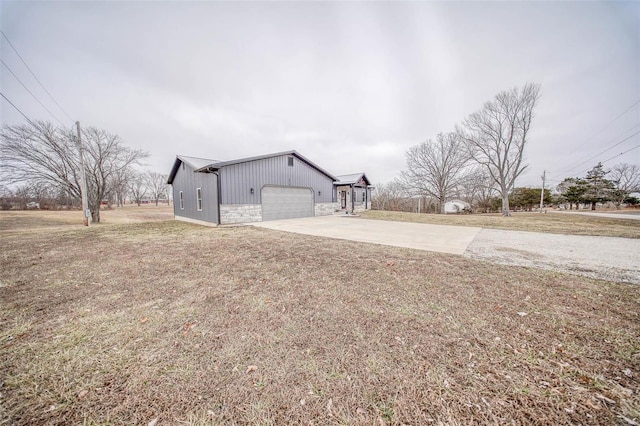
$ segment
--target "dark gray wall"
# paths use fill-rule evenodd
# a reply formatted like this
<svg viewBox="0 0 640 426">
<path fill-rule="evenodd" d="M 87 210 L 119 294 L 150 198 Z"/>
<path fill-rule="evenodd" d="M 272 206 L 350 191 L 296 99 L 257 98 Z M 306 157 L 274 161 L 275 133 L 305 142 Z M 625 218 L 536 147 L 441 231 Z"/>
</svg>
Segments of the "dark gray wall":
<svg viewBox="0 0 640 426">
<path fill-rule="evenodd" d="M 315 203 L 332 202 L 333 181 L 328 177 L 298 158 L 293 156 L 293 167 L 288 166 L 287 155 L 274 157 L 221 167 L 219 171 L 221 182 L 221 204 L 261 204 L 261 188 L 265 185 L 291 186 L 312 188 L 314 192 Z M 255 193 L 249 192 L 252 187 Z M 317 194 L 320 190 L 321 195 Z"/>
<path fill-rule="evenodd" d="M 182 163 L 177 172 L 172 185 L 173 189 L 174 211 L 174 215 L 199 220 L 215 223 L 219 222 L 218 218 L 217 187 L 217 176 L 213 173 L 195 173 L 189 165 Z M 202 211 L 197 211 L 196 190 L 198 187 L 202 188 Z M 184 209 L 180 208 L 179 192 L 183 190 L 184 198 Z"/>
</svg>

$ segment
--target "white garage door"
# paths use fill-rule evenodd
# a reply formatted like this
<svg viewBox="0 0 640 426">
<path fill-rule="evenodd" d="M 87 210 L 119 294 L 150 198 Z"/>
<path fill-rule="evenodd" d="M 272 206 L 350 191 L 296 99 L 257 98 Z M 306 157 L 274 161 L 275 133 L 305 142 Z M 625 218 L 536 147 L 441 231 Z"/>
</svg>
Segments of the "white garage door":
<svg viewBox="0 0 640 426">
<path fill-rule="evenodd" d="M 310 188 L 266 186 L 261 190 L 262 208 L 262 220 L 264 221 L 305 217 L 310 217 L 314 216 L 314 206 L 313 193 Z"/>
</svg>

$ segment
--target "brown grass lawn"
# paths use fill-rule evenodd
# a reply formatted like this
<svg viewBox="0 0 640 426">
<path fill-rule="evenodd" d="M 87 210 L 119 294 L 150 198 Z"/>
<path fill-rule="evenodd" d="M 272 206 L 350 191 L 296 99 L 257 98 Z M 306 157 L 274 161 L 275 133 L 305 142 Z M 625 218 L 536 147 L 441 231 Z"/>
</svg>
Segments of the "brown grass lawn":
<svg viewBox="0 0 640 426">
<path fill-rule="evenodd" d="M 75 424 L 146 424 L 157 419 L 157 425 L 190 424 L 357 424 L 625 424 L 640 421 L 640 288 L 538 270 L 493 265 L 456 256 L 277 232 L 256 228 L 208 228 L 170 221 L 98 225 L 89 228 L 56 224 L 49 228 L 7 226 L 2 214 L 0 270 L 0 423 L 4 425 Z"/>
<path fill-rule="evenodd" d="M 55 228 L 60 229 L 71 226 L 82 224 L 83 218 L 81 211 L 53 210 L 49 211 L 45 210 L 11 210 L 7 211 L 0 211 L 0 232 L 5 231 L 9 232 L 14 231 L 24 232 L 33 231 L 49 231 Z M 136 223 L 173 219 L 173 207 L 165 205 L 157 206 L 153 205 L 131 206 L 127 205 L 123 208 L 101 209 L 101 225 Z"/>
<path fill-rule="evenodd" d="M 593 216 L 550 213 L 545 214 L 535 213 L 513 213 L 512 217 L 503 217 L 499 214 L 442 215 L 436 214 L 422 214 L 402 212 L 378 211 L 372 210 L 361 213 L 362 217 L 372 219 L 465 226 L 523 231 L 578 235 L 609 236 L 613 237 L 640 238 L 640 220 L 607 218 Z"/>
</svg>

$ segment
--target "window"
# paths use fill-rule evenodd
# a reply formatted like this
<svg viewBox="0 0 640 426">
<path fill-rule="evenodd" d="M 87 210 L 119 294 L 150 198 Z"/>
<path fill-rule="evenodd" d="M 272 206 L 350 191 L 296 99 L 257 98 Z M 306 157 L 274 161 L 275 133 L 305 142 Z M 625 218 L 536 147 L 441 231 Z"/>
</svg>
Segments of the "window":
<svg viewBox="0 0 640 426">
<path fill-rule="evenodd" d="M 288 165 L 289 167 L 293 167 L 294 163 L 294 158 L 292 157 L 288 157 Z"/>
<path fill-rule="evenodd" d="M 183 191 L 180 191 L 179 194 L 179 203 L 180 209 L 184 210 L 184 202 Z"/>
<path fill-rule="evenodd" d="M 362 202 L 365 203 L 366 199 L 366 190 L 367 189 L 363 190 L 362 195 Z"/>
<path fill-rule="evenodd" d="M 202 199 L 202 192 L 201 188 L 197 188 L 196 190 L 197 208 L 198 211 L 202 211 L 203 210 Z"/>
</svg>

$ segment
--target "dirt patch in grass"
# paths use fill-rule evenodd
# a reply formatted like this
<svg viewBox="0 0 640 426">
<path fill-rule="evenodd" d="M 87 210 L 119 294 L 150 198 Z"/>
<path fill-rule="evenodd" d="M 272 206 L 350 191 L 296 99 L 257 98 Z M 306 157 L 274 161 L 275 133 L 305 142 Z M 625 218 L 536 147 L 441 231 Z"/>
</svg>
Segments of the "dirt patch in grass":
<svg viewBox="0 0 640 426">
<path fill-rule="evenodd" d="M 510 217 L 503 217 L 499 214 L 444 215 L 381 211 L 371 210 L 361 213 L 361 216 L 368 219 L 373 219 L 464 226 L 469 226 L 486 228 L 575 235 L 605 236 L 631 238 L 640 238 L 640 221 L 631 219 L 606 218 L 587 215 L 572 215 L 529 213 L 515 213 Z"/>
<path fill-rule="evenodd" d="M 251 227 L 207 228 L 172 221 L 57 230 L 41 233 L 3 233 L 0 263 L 0 353 L 2 377 L 0 423 L 15 425 L 48 424 L 145 424 L 157 418 L 157 424 L 471 424 L 607 424 L 640 421 L 640 287 L 585 279 L 532 269 L 492 265 L 456 256 L 278 232 Z"/>
</svg>

